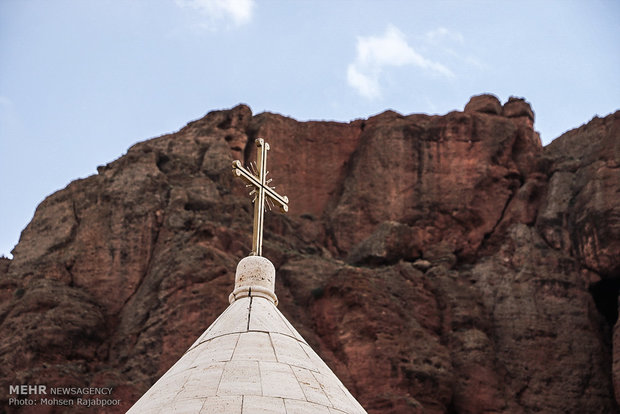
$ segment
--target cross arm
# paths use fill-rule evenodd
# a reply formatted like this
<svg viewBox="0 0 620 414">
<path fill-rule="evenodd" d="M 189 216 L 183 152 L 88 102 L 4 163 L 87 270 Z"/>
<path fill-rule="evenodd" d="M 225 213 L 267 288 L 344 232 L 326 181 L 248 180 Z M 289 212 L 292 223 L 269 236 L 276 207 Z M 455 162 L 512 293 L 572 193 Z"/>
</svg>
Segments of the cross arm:
<svg viewBox="0 0 620 414">
<path fill-rule="evenodd" d="M 245 179 L 248 183 L 256 187 L 261 187 L 261 184 L 257 177 L 256 177 L 246 169 L 244 168 L 239 160 L 235 160 L 232 164 L 233 168 L 233 174 L 238 177 Z"/>
<path fill-rule="evenodd" d="M 264 190 L 266 195 L 274 201 L 280 208 L 281 212 L 285 213 L 288 212 L 288 204 L 289 200 L 287 196 L 282 196 L 275 191 L 270 187 L 266 185 L 262 185 L 260 181 L 256 176 L 246 169 L 244 168 L 239 160 L 235 160 L 232 165 L 233 167 L 233 174 L 238 177 L 242 178 L 250 184 L 259 189 L 262 187 Z"/>
<path fill-rule="evenodd" d="M 287 196 L 281 196 L 271 188 L 269 187 L 265 187 L 265 191 L 267 196 L 268 196 L 279 206 L 282 213 L 284 213 L 288 212 L 288 201 L 289 201 Z"/>
</svg>

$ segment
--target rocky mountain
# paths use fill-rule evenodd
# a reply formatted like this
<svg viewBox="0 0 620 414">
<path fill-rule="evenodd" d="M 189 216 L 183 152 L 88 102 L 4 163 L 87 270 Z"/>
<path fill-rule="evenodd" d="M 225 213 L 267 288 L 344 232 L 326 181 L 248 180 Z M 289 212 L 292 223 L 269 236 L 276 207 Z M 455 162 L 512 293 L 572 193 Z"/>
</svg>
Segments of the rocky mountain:
<svg viewBox="0 0 620 414">
<path fill-rule="evenodd" d="M 534 113 L 525 100 L 512 98 L 503 105 L 491 94 L 473 97 L 463 110 L 440 116 L 402 115 L 392 111 L 351 123 L 303 122 L 271 113 L 253 114 L 247 106 L 212 112 L 174 133 L 133 145 L 125 155 L 43 200 L 12 254 L 14 259 L 0 258 L 0 404 L 4 413 L 124 412 L 191 344 L 227 306 L 237 262 L 251 249 L 252 207 L 242 182 L 232 179 L 231 160 L 254 161 L 256 137 L 264 137 L 271 145 L 268 163 L 277 191 L 291 199 L 289 215 L 267 214 L 263 254 L 276 265 L 279 307 L 370 413 L 617 413 L 620 390 L 620 329 L 617 324 L 620 281 L 620 111 L 572 130 L 543 148 L 534 127 Z M 49 387 L 110 387 L 120 404 L 105 408 L 9 405 L 9 398 L 29 396 L 11 393 L 11 384 L 45 384 Z"/>
</svg>

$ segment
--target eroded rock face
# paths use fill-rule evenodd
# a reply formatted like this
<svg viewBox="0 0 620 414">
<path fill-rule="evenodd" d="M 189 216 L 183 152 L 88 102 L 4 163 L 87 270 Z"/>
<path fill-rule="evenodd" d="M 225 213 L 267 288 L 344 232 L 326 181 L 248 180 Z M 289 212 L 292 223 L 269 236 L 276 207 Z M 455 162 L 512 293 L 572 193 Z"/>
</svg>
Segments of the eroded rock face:
<svg viewBox="0 0 620 414">
<path fill-rule="evenodd" d="M 502 109 L 502 115 L 509 118 L 513 118 L 526 117 L 533 122 L 534 120 L 534 114 L 529 103 L 528 103 L 522 98 L 510 97 L 508 101 L 504 105 Z"/>
<path fill-rule="evenodd" d="M 212 112 L 175 133 L 134 145 L 123 157 L 98 169 L 99 174 L 73 183 L 42 202 L 14 251 L 14 260 L 0 259 L 0 401 L 7 406 L 9 384 L 113 387 L 122 404 L 111 409 L 73 408 L 71 412 L 124 412 L 190 345 L 227 306 L 237 262 L 249 253 L 253 210 L 242 183 L 232 182 L 231 161 L 237 157 L 247 163 L 255 159 L 255 138 L 263 136 L 271 145 L 267 164 L 279 192 L 291 198 L 290 215 L 270 214 L 266 221 L 264 253 L 277 267 L 276 291 L 283 312 L 370 413 L 439 413 L 616 412 L 620 385 L 620 330 L 617 326 L 620 250 L 620 135 L 620 112 L 568 132 L 544 149 L 533 127 L 534 115 L 528 102 L 513 97 L 503 107 L 493 95 L 474 96 L 464 111 L 441 116 L 401 115 L 391 111 L 352 123 L 302 122 L 270 113 L 253 115 L 247 106 Z M 11 406 L 5 412 L 40 412 Z"/>
<path fill-rule="evenodd" d="M 491 94 L 483 94 L 472 97 L 465 107 L 463 112 L 479 112 L 486 113 L 494 115 L 502 115 L 502 106 L 498 98 Z"/>
</svg>

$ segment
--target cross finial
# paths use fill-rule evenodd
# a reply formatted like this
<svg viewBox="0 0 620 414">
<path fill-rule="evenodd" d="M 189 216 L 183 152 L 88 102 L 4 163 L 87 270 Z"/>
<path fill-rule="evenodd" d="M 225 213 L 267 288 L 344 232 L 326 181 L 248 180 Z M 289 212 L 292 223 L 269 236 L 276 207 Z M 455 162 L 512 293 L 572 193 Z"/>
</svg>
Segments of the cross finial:
<svg viewBox="0 0 620 414">
<path fill-rule="evenodd" d="M 257 147 L 257 160 L 254 168 L 247 169 L 243 167 L 239 160 L 233 161 L 233 174 L 237 177 L 242 177 L 248 184 L 245 186 L 253 188 L 249 195 L 253 196 L 254 210 L 253 245 L 251 255 L 262 256 L 262 251 L 263 225 L 265 209 L 277 205 L 284 214 L 288 211 L 288 197 L 279 195 L 275 190 L 275 187 L 268 186 L 273 179 L 266 180 L 266 176 L 270 172 L 266 170 L 267 152 L 270 149 L 269 144 L 260 138 L 255 141 Z"/>
</svg>

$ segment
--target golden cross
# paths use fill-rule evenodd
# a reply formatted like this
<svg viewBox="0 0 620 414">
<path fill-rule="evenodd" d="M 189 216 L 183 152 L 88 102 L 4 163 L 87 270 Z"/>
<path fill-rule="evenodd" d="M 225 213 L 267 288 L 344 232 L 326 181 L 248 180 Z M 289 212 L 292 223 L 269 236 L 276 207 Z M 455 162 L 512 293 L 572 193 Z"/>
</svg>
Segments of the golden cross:
<svg viewBox="0 0 620 414">
<path fill-rule="evenodd" d="M 277 204 L 283 213 L 288 212 L 288 197 L 279 195 L 275 190 L 275 187 L 268 186 L 273 179 L 266 180 L 266 176 L 270 172 L 266 170 L 267 152 L 270 149 L 269 144 L 260 138 L 255 141 L 257 147 L 257 161 L 254 169 L 245 169 L 239 160 L 233 161 L 233 173 L 236 177 L 240 177 L 249 183 L 246 187 L 254 187 L 250 193 L 251 197 L 253 194 L 254 212 L 253 245 L 251 255 L 261 256 L 262 252 L 263 227 L 264 215 L 267 206 L 271 210 L 272 205 Z"/>
</svg>

